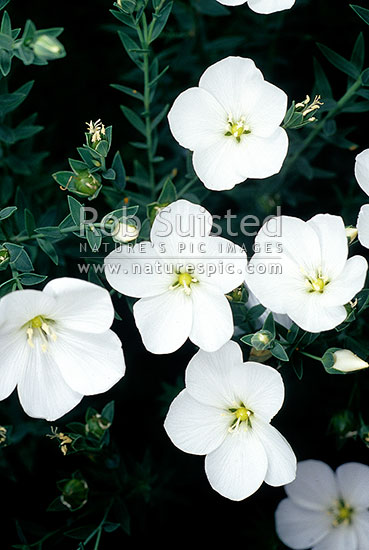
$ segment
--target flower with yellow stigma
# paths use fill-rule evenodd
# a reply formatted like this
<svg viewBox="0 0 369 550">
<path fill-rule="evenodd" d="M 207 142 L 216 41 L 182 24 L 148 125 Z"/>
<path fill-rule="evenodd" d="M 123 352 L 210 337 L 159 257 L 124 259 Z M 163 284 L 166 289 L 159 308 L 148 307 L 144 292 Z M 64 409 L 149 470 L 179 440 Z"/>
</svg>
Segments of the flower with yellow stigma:
<svg viewBox="0 0 369 550">
<path fill-rule="evenodd" d="M 344 223 L 341 217 L 327 214 L 318 214 L 306 222 L 295 217 L 283 216 L 274 219 L 276 230 L 272 235 L 263 227 L 259 232 L 255 241 L 255 247 L 262 252 L 256 253 L 250 261 L 246 277 L 247 284 L 259 302 L 274 313 L 286 315 L 302 329 L 313 333 L 333 329 L 347 318 L 346 306 L 364 286 L 367 269 L 367 263 L 364 257 L 357 255 L 348 259 L 348 245 Z M 256 269 L 261 263 L 264 267 L 263 271 Z"/>
<path fill-rule="evenodd" d="M 3 352 L 0 368 L 0 399 L 4 399 L 10 395 L 17 386 L 21 406 L 29 416 L 50 420 L 54 420 L 64 415 L 77 405 L 85 395 L 91 395 L 107 391 L 124 375 L 125 365 L 120 341 L 110 329 L 114 316 L 114 311 L 109 292 L 101 287 L 85 281 L 69 278 L 59 278 L 49 282 L 42 291 L 34 290 L 17 290 L 0 299 L 0 345 Z"/>
<path fill-rule="evenodd" d="M 287 104 L 287 96 L 282 90 L 265 80 L 261 72 L 250 58 L 228 57 L 207 68 L 200 79 L 198 87 L 193 87 L 181 93 L 175 101 L 168 115 L 169 126 L 174 137 L 182 146 L 194 152 L 192 160 L 195 172 L 207 188 L 214 190 L 230 189 L 249 178 L 263 179 L 279 172 L 286 156 L 288 147 L 288 137 L 286 131 L 280 126 L 285 116 Z"/>
<path fill-rule="evenodd" d="M 276 511 L 276 532 L 284 544 L 295 550 L 303 550 L 307 549 L 318 550 L 366 550 L 369 546 L 369 466 L 353 462 L 340 465 L 335 472 L 325 463 L 317 460 L 307 460 L 298 463 L 296 479 L 285 487 L 288 498 L 281 501 Z"/>
<path fill-rule="evenodd" d="M 183 451 L 191 454 L 205 455 L 205 471 L 212 488 L 227 498 L 237 501 L 245 499 L 256 491 L 264 481 L 270 485 L 277 486 L 291 482 L 295 478 L 296 458 L 290 446 L 280 433 L 269 423 L 281 407 L 284 399 L 284 387 L 281 375 L 274 369 L 266 365 L 249 361 L 244 364 L 240 346 L 231 340 L 215 353 L 208 353 L 201 350 L 192 358 L 186 370 L 186 387 L 174 400 L 170 406 L 164 425 L 166 432 L 174 444 Z"/>
</svg>

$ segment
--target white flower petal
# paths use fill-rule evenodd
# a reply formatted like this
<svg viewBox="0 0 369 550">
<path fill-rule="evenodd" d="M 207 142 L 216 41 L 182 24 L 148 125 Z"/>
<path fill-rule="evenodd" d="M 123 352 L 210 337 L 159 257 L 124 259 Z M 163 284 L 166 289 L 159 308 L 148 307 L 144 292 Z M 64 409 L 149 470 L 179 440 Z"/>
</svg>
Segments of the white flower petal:
<svg viewBox="0 0 369 550">
<path fill-rule="evenodd" d="M 55 310 L 56 302 L 54 298 L 45 294 L 44 292 L 32 289 L 26 289 L 24 290 L 18 290 L 10 293 L 1 298 L 0 303 L 0 319 L 1 327 L 6 325 L 5 329 L 8 331 L 20 329 L 23 325 L 31 320 L 35 317 L 41 315 L 51 319 Z"/>
<path fill-rule="evenodd" d="M 348 259 L 341 273 L 338 278 L 334 279 L 326 286 L 322 295 L 322 302 L 327 305 L 335 306 L 345 304 L 352 300 L 355 296 L 364 286 L 367 273 L 368 265 L 366 259 L 363 257 L 358 255 Z"/>
<path fill-rule="evenodd" d="M 286 498 L 279 503 L 275 514 L 277 534 L 284 544 L 295 550 L 300 550 L 310 548 L 322 540 L 328 535 L 332 528 L 331 519 L 328 514 L 325 514 L 319 511 L 314 511 L 301 507 L 290 499 Z"/>
<path fill-rule="evenodd" d="M 342 323 L 347 318 L 347 313 L 344 306 L 333 306 L 327 307 L 324 302 L 324 294 L 314 293 L 309 294 L 305 292 L 300 294 L 299 298 L 292 301 L 288 304 L 287 313 L 292 320 L 301 328 L 306 331 L 314 333 L 330 330 Z"/>
<path fill-rule="evenodd" d="M 211 146 L 216 142 L 218 137 L 223 137 L 227 130 L 227 113 L 213 95 L 204 89 L 200 88 L 190 88 L 179 95 L 175 101 L 168 115 L 168 119 L 171 132 L 180 145 L 188 149 L 192 150 L 205 145 Z"/>
<path fill-rule="evenodd" d="M 237 501 L 243 500 L 252 494 L 260 487 L 264 480 L 267 470 L 268 463 L 266 454 L 264 448 L 253 429 L 244 430 L 240 429 L 234 433 L 228 435 L 222 444 L 215 450 L 206 456 L 205 463 L 205 469 L 207 476 L 212 488 L 227 498 Z"/>
<path fill-rule="evenodd" d="M 227 113 L 237 120 L 242 116 L 252 111 L 253 107 L 258 101 L 260 91 L 264 83 L 263 75 L 259 69 L 257 69 L 253 60 L 246 58 L 230 56 L 219 61 L 207 68 L 201 77 L 199 83 L 199 87 L 207 91 L 214 96 L 223 107 Z"/>
<path fill-rule="evenodd" d="M 355 163 L 355 176 L 359 185 L 366 194 L 369 195 L 369 149 L 366 149 L 356 156 Z"/>
<path fill-rule="evenodd" d="M 358 550 L 358 539 L 353 526 L 341 525 L 331 531 L 322 541 L 315 545 L 313 550 Z"/>
<path fill-rule="evenodd" d="M 197 175 L 207 188 L 215 191 L 232 189 L 237 184 L 242 182 L 246 179 L 247 167 L 246 163 L 242 163 L 245 148 L 230 136 L 222 136 L 217 142 L 209 146 L 205 145 L 195 150 L 192 159 L 194 169 Z"/>
<path fill-rule="evenodd" d="M 109 292 L 105 289 L 95 284 L 79 279 L 65 277 L 52 280 L 44 288 L 43 293 L 54 298 L 56 303 L 52 319 L 62 322 L 64 328 L 83 332 L 94 333 L 99 333 L 104 332 L 109 329 L 113 322 L 114 318 L 114 309 Z"/>
<path fill-rule="evenodd" d="M 30 416 L 36 418 L 43 418 L 49 421 L 55 420 L 63 416 L 77 405 L 82 400 L 83 395 L 73 390 L 68 386 L 50 353 L 41 351 L 40 346 L 36 340 L 35 347 L 29 355 L 29 360 L 23 372 L 18 385 L 18 393 L 20 402 L 25 412 Z"/>
<path fill-rule="evenodd" d="M 182 289 L 175 290 L 170 290 L 161 295 L 142 299 L 135 303 L 133 311 L 137 327 L 140 332 L 145 347 L 151 352 L 157 354 L 162 354 L 171 353 L 181 347 L 188 337 L 191 331 L 192 323 L 192 299 L 184 293 Z"/>
<path fill-rule="evenodd" d="M 313 228 L 319 239 L 321 254 L 321 267 L 324 274 L 329 277 L 337 277 L 342 271 L 345 265 L 348 253 L 348 243 L 344 223 L 341 217 L 328 214 L 318 214 L 306 222 L 308 226 Z"/>
<path fill-rule="evenodd" d="M 279 431 L 269 424 L 254 418 L 252 421 L 252 425 L 263 445 L 267 455 L 268 461 L 268 467 L 265 479 L 265 482 L 272 486 L 281 486 L 292 482 L 296 476 L 296 457 L 291 447 L 285 438 L 281 435 Z"/>
<path fill-rule="evenodd" d="M 164 423 L 164 427 L 173 444 L 180 449 L 185 452 L 198 455 L 203 455 L 213 451 L 223 442 L 228 433 L 228 429 L 232 421 L 231 416 L 222 409 L 203 404 L 192 397 L 187 390 L 183 390 L 174 400 L 171 404 L 166 418 Z"/>
<path fill-rule="evenodd" d="M 50 352 L 67 384 L 74 390 L 84 395 L 90 395 L 102 393 L 108 390 L 122 378 L 125 372 L 125 364 L 120 340 L 115 333 L 110 330 L 100 334 L 88 334 L 75 331 L 57 330 L 57 340 L 50 345 Z"/>
<path fill-rule="evenodd" d="M 280 409 L 284 400 L 284 386 L 282 378 L 277 370 L 264 364 L 248 361 L 247 363 L 234 365 L 230 373 L 231 383 L 236 396 L 236 401 L 243 403 L 245 407 L 254 413 L 256 417 L 268 422 L 271 420 Z"/>
<path fill-rule="evenodd" d="M 7 398 L 14 390 L 29 360 L 29 355 L 32 351 L 27 342 L 27 336 L 25 330 L 20 329 L 7 332 L 4 329 L 0 331 L 0 347 L 1 351 L 0 374 L 0 400 Z"/>
<path fill-rule="evenodd" d="M 243 4 L 247 2 L 247 0 L 216 0 L 220 3 L 224 5 L 231 6 L 237 6 Z"/>
<path fill-rule="evenodd" d="M 359 212 L 357 223 L 358 235 L 358 239 L 362 246 L 369 248 L 369 204 L 367 204 L 362 206 Z"/>
<path fill-rule="evenodd" d="M 264 81 L 258 93 L 258 97 L 257 101 L 248 115 L 247 120 L 253 134 L 260 137 L 269 137 L 274 133 L 276 129 L 282 122 L 286 113 L 287 105 L 287 96 L 285 92 L 273 84 Z"/>
<path fill-rule="evenodd" d="M 358 541 L 358 546 L 357 550 L 365 550 L 369 548 L 369 511 L 366 511 L 355 514 L 353 524 L 356 534 Z"/>
<path fill-rule="evenodd" d="M 288 151 L 288 136 L 285 130 L 278 126 L 268 137 L 263 137 L 253 133 L 244 136 L 240 143 L 236 143 L 240 150 L 237 160 L 238 164 L 238 170 L 244 175 L 244 179 L 249 178 L 261 179 L 266 178 L 278 173 L 280 171 Z"/>
<path fill-rule="evenodd" d="M 257 13 L 264 14 L 268 14 L 284 10 L 289 9 L 295 4 L 295 0 L 248 0 L 249 7 Z"/>
<path fill-rule="evenodd" d="M 369 508 L 369 466 L 359 463 L 352 462 L 344 464 L 337 468 L 336 473 L 338 486 L 343 499 L 348 502 L 349 505 L 355 508 L 362 509 Z"/>
<path fill-rule="evenodd" d="M 190 337 L 191 341 L 205 351 L 210 352 L 214 352 L 224 345 L 232 337 L 234 330 L 232 311 L 229 302 L 225 296 L 209 285 L 205 286 L 200 283 L 199 285 L 194 284 L 190 285 L 192 290 L 191 295 L 193 316 Z"/>
<path fill-rule="evenodd" d="M 126 295 L 139 298 L 155 296 L 166 292 L 176 276 L 171 271 L 167 272 L 163 266 L 170 266 L 170 261 L 162 257 L 150 242 L 146 241 L 135 245 L 134 247 L 122 246 L 112 251 L 105 259 L 105 275 L 110 285 L 119 292 Z"/>
<path fill-rule="evenodd" d="M 160 251 L 160 244 L 165 251 L 164 255 L 169 255 L 174 253 L 176 259 L 181 259 L 181 257 L 191 256 L 191 249 L 187 242 L 187 240 L 195 244 L 206 240 L 212 228 L 212 216 L 202 205 L 195 204 L 183 199 L 180 199 L 170 204 L 158 213 L 153 223 L 150 236 L 151 240 Z M 198 257 L 199 251 L 194 245 L 194 255 Z M 177 244 L 182 242 L 188 245 L 185 249 Z M 173 242 L 175 247 L 173 249 Z"/>
<path fill-rule="evenodd" d="M 330 467 L 323 462 L 314 460 L 307 460 L 298 463 L 296 480 L 285 486 L 286 492 L 294 504 L 313 511 L 326 511 L 339 497 L 338 489 L 334 473 Z"/>
<path fill-rule="evenodd" d="M 211 353 L 206 352 L 200 349 L 191 360 L 186 370 L 186 387 L 191 396 L 200 402 L 207 405 L 222 408 L 231 406 L 235 399 L 234 387 L 232 387 L 230 373 L 235 365 L 243 363 L 243 358 L 240 346 L 235 342 L 229 341 L 225 345 L 215 352 Z"/>
</svg>

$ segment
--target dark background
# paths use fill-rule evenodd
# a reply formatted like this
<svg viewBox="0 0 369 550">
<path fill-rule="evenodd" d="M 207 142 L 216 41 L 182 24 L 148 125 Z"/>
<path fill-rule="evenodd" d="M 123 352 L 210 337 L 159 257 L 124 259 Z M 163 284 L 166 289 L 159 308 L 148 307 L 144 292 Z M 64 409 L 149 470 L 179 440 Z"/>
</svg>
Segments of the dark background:
<svg viewBox="0 0 369 550">
<path fill-rule="evenodd" d="M 145 351 L 127 304 L 123 300 L 116 300 L 116 309 L 124 320 L 115 322 L 114 328 L 122 340 L 127 364 L 127 375 L 108 394 L 86 399 L 66 417 L 56 423 L 61 429 L 70 420 L 82 420 L 87 406 L 92 405 L 99 410 L 113 398 L 116 403 L 116 417 L 111 431 L 115 455 L 125 462 L 133 480 L 134 496 L 128 500 L 132 534 L 130 538 L 120 530 L 110 535 L 104 533 L 100 548 L 111 548 L 149 537 L 164 544 L 178 544 L 180 539 L 189 538 L 195 545 L 200 534 L 209 544 L 223 537 L 249 548 L 262 549 L 283 548 L 274 535 L 274 510 L 284 495 L 283 488 L 272 488 L 264 484 L 257 493 L 241 503 L 227 501 L 211 489 L 205 475 L 202 458 L 184 454 L 171 444 L 162 427 L 169 402 L 182 386 L 185 367 L 197 349 L 190 343 L 169 356 L 154 356 Z M 132 104 L 108 84 L 133 80 L 132 67 L 115 32 L 116 22 L 109 12 L 112 2 L 104 0 L 61 2 L 12 0 L 8 8 L 14 26 L 23 26 L 27 18 L 32 19 L 38 28 L 61 26 L 65 29 L 61 37 L 68 56 L 43 67 L 25 67 L 18 62 L 9 82 L 15 88 L 29 79 L 37 80 L 29 98 L 22 108 L 24 113 L 38 112 L 38 123 L 46 127 L 35 142 L 37 149 L 50 151 L 42 173 L 50 200 L 55 200 L 61 215 L 66 211 L 65 198 L 49 175 L 54 171 L 67 169 L 67 157 L 75 157 L 75 148 L 82 144 L 86 121 L 101 118 L 106 125 L 113 125 L 114 149 L 119 149 L 129 170 L 135 152 L 127 143 L 137 137 L 120 111 L 120 103 Z M 171 19 L 164 37 L 155 44 L 156 51 L 169 50 L 171 69 L 159 88 L 158 102 L 171 103 L 179 92 L 196 83 L 203 70 L 213 62 L 229 55 L 252 57 L 267 79 L 286 91 L 290 99 L 302 100 L 312 89 L 314 81 L 312 58 L 317 56 L 327 72 L 336 97 L 341 97 L 346 85 L 346 77 L 329 65 L 319 52 L 315 42 L 322 42 L 348 58 L 358 33 L 369 34 L 363 23 L 343 0 L 308 1 L 296 0 L 296 7 L 286 12 L 265 17 L 255 14 L 245 5 L 232 10 L 229 16 L 213 17 L 197 14 L 195 27 L 189 32 L 181 28 L 178 12 Z M 21 425 L 24 433 L 19 442 L 1 450 L 2 503 L 6 510 L 2 518 L 8 544 L 20 544 L 19 526 L 30 542 L 38 539 L 36 524 L 42 533 L 61 527 L 70 513 L 46 512 L 47 505 L 58 495 L 56 481 L 68 477 L 75 470 L 82 471 L 91 485 L 91 504 L 96 505 L 94 490 L 98 488 L 85 458 L 78 455 L 63 457 L 54 442 L 35 432 L 47 427 L 45 422 L 26 418 L 14 395 L 0 404 L 0 424 Z M 368 376 L 328 376 L 319 364 L 306 360 L 303 379 L 299 380 L 288 364 L 281 370 L 286 386 L 286 400 L 283 408 L 273 423 L 292 445 L 299 460 L 314 458 L 325 461 L 333 467 L 348 461 L 367 462 L 367 448 L 359 441 L 349 441 L 341 448 L 329 428 L 332 415 L 349 406 L 356 412 L 367 407 Z M 297 205 L 283 204 L 286 212 L 305 218 L 319 212 L 346 213 L 345 223 L 355 223 L 357 198 L 351 204 L 348 190 L 354 186 L 353 165 L 356 152 L 327 147 L 318 159 L 318 164 L 336 172 L 337 177 L 328 181 L 298 179 L 294 186 L 298 199 Z M 229 206 L 253 213 L 258 204 L 240 204 L 240 197 L 213 193 L 204 203 L 220 214 Z M 351 137 L 362 149 L 367 147 L 368 116 L 360 114 L 348 121 L 354 126 Z M 161 153 L 170 157 L 179 153 L 164 122 L 161 134 Z M 77 541 L 68 539 L 49 548 L 77 548 Z M 31 178 L 21 183 L 27 194 L 32 195 Z M 77 275 L 73 260 L 65 266 L 69 275 Z M 214 49 L 206 45 L 222 38 L 223 42 Z M 355 398 L 350 399 L 356 383 Z"/>
</svg>

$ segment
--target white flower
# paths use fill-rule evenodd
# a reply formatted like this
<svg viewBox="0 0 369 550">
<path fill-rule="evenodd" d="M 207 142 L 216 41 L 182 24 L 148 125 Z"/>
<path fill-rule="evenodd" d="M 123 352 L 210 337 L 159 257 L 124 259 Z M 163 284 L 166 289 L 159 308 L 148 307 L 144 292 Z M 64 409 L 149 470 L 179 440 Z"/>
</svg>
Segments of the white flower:
<svg viewBox="0 0 369 550">
<path fill-rule="evenodd" d="M 150 351 L 157 354 L 170 353 L 181 347 L 187 338 L 200 347 L 208 351 L 215 351 L 231 338 L 234 330 L 231 308 L 225 295 L 241 284 L 244 278 L 247 264 L 246 255 L 242 248 L 221 237 L 209 236 L 212 225 L 211 215 L 202 207 L 183 200 L 178 200 L 161 210 L 154 220 L 150 236 L 151 242 L 142 242 L 133 246 L 123 246 L 109 254 L 105 260 L 105 274 L 111 286 L 123 294 L 141 299 L 134 304 L 133 313 L 145 347 Z"/>
<path fill-rule="evenodd" d="M 243 4 L 247 2 L 250 8 L 255 12 L 262 14 L 268 14 L 284 10 L 291 8 L 294 4 L 296 0 L 216 0 L 221 4 L 229 6 L 237 6 Z"/>
<path fill-rule="evenodd" d="M 361 256 L 355 256 L 347 260 L 348 246 L 344 223 L 341 217 L 325 214 L 319 214 L 305 222 L 297 218 L 286 216 L 272 219 L 277 229 L 271 232 L 265 223 L 255 239 L 258 251 L 250 261 L 246 278 L 247 283 L 258 299 L 264 306 L 279 314 L 286 314 L 302 329 L 313 333 L 332 329 L 344 321 L 346 317 L 345 305 L 363 288 L 367 270 L 367 261 Z"/>
<path fill-rule="evenodd" d="M 247 178 L 266 178 L 279 172 L 287 153 L 288 139 L 286 131 L 280 127 L 286 111 L 287 97 L 283 91 L 266 81 L 251 59 L 236 57 L 228 57 L 209 67 L 200 78 L 199 87 L 193 87 L 181 93 L 175 101 L 168 115 L 169 125 L 174 138 L 184 147 L 193 151 L 193 164 L 195 172 L 207 188 L 215 190 L 230 189 Z"/>
<path fill-rule="evenodd" d="M 71 278 L 59 278 L 48 283 L 42 291 L 30 289 L 14 291 L 0 299 L 0 344 L 1 354 L 0 377 L 0 400 L 4 399 L 10 395 L 17 386 L 20 403 L 27 414 L 32 417 L 54 420 L 62 416 L 75 407 L 85 395 L 91 395 L 108 391 L 125 373 L 125 364 L 120 340 L 109 328 L 113 322 L 114 311 L 109 292 L 101 287 L 85 281 Z"/>
<path fill-rule="evenodd" d="M 328 465 L 320 461 L 309 460 L 298 463 L 296 480 L 285 488 L 288 497 L 281 502 L 276 511 L 276 527 L 278 535 L 285 545 L 295 550 L 309 549 L 318 550 L 369 550 L 369 466 L 354 462 L 341 465 L 334 473 Z"/>
<path fill-rule="evenodd" d="M 273 317 L 275 321 L 287 329 L 290 329 L 293 323 L 291 319 L 285 314 L 279 314 L 273 312 Z M 247 287 L 247 284 L 245 284 L 248 292 L 248 300 L 246 304 L 247 309 L 248 309 L 261 304 L 257 298 L 250 288 Z M 266 308 L 264 312 L 258 317 L 255 329 L 258 329 L 262 327 L 268 316 L 271 311 L 270 309 Z"/>
<path fill-rule="evenodd" d="M 368 368 L 369 364 L 360 358 L 355 354 L 351 351 L 346 349 L 340 349 L 333 352 L 334 361 L 333 368 L 339 371 L 344 372 L 351 372 Z"/>
<path fill-rule="evenodd" d="M 229 499 L 238 501 L 244 499 L 254 493 L 264 481 L 273 486 L 279 486 L 290 482 L 295 478 L 296 466 L 296 458 L 290 446 L 280 433 L 269 423 L 281 407 L 284 399 L 284 386 L 281 376 L 275 369 L 259 363 L 249 362 L 244 363 L 240 346 L 231 340 L 216 353 L 207 353 L 201 350 L 191 360 L 186 370 L 186 387 L 172 402 L 165 421 L 164 427 L 173 443 L 184 452 L 199 455 L 205 455 L 205 471 L 212 488 Z"/>
<path fill-rule="evenodd" d="M 359 185 L 366 194 L 369 195 L 369 149 L 366 149 L 356 156 L 355 163 L 355 176 Z M 369 248 L 369 204 L 367 204 L 362 206 L 359 213 L 357 222 L 358 238 L 363 247 Z"/>
</svg>

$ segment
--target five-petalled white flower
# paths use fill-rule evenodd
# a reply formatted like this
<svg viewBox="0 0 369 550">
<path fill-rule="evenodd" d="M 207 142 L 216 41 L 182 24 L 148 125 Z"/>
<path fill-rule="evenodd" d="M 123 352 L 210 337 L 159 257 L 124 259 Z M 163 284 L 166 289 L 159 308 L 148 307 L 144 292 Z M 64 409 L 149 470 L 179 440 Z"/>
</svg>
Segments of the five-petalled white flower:
<svg viewBox="0 0 369 550">
<path fill-rule="evenodd" d="M 250 261 L 246 280 L 247 284 L 260 302 L 272 311 L 281 314 L 286 314 L 302 329 L 313 333 L 332 329 L 344 321 L 347 315 L 345 307 L 364 286 L 367 269 L 367 263 L 364 257 L 358 255 L 348 259 L 348 246 L 344 223 L 341 217 L 327 214 L 318 214 L 306 222 L 297 218 L 286 216 L 274 218 L 275 228 L 271 230 L 270 221 L 262 227 L 256 238 L 257 252 Z"/>
<path fill-rule="evenodd" d="M 356 156 L 355 163 L 355 177 L 362 190 L 369 196 L 369 149 L 366 149 Z M 369 204 L 365 204 L 360 209 L 357 222 L 358 238 L 363 247 L 369 248 Z"/>
<path fill-rule="evenodd" d="M 288 149 L 288 139 L 286 131 L 280 126 L 285 114 L 287 105 L 287 96 L 282 90 L 270 83 L 265 81 L 261 72 L 250 58 L 228 57 L 209 67 L 200 78 L 199 87 L 193 87 L 181 93 L 175 101 L 168 115 L 169 126 L 174 137 L 182 146 L 193 151 L 193 167 L 199 178 L 207 188 L 214 190 L 230 189 L 248 178 L 266 178 L 280 171 Z"/>
<path fill-rule="evenodd" d="M 288 498 L 281 501 L 276 511 L 276 529 L 281 540 L 289 547 L 295 550 L 311 549 L 318 550 L 368 550 L 369 543 L 369 466 L 358 463 L 347 463 L 339 466 L 335 473 L 325 462 L 313 460 L 307 460 L 298 463 L 296 480 L 285 487 Z"/>
<path fill-rule="evenodd" d="M 255 12 L 262 14 L 268 14 L 284 10 L 289 9 L 295 4 L 295 0 L 216 0 L 220 3 L 227 6 L 237 6 L 248 2 L 249 7 Z"/>
<path fill-rule="evenodd" d="M 45 419 L 51 421 L 63 416 L 77 405 L 85 395 L 91 395 L 104 392 L 110 389 L 125 373 L 125 364 L 120 339 L 109 329 L 114 319 L 114 311 L 109 292 L 102 288 L 89 282 L 71 278 L 59 278 L 49 282 L 42 291 L 32 289 L 18 290 L 3 297 L 0 301 L 0 346 L 2 353 L 0 369 L 0 400 L 4 399 L 10 395 L 17 386 L 20 403 L 27 414 L 32 417 Z"/>
<path fill-rule="evenodd" d="M 241 284 L 245 275 L 247 264 L 245 250 L 222 237 L 211 236 L 212 216 L 202 207 L 184 200 L 178 200 L 161 210 L 154 220 L 149 241 L 139 243 L 134 246 L 122 246 L 109 254 L 105 260 L 105 274 L 110 285 L 123 294 L 141 299 L 134 304 L 133 313 L 145 347 L 150 351 L 157 354 L 171 353 L 183 345 L 187 338 L 206 351 L 216 351 L 232 337 L 234 329 L 231 308 L 225 295 Z"/>
<path fill-rule="evenodd" d="M 222 495 L 232 500 L 242 500 L 254 493 L 264 481 L 273 486 L 279 486 L 290 482 L 295 478 L 296 458 L 290 446 L 281 434 L 269 423 L 281 407 L 284 399 L 284 385 L 280 374 L 275 369 L 263 364 L 251 362 L 244 363 L 240 346 L 232 340 L 215 353 L 207 353 L 201 350 L 191 360 L 186 370 L 186 387 L 172 402 L 164 424 L 165 429 L 173 443 L 184 452 L 199 455 L 205 455 L 205 471 L 211 486 Z"/>
</svg>

